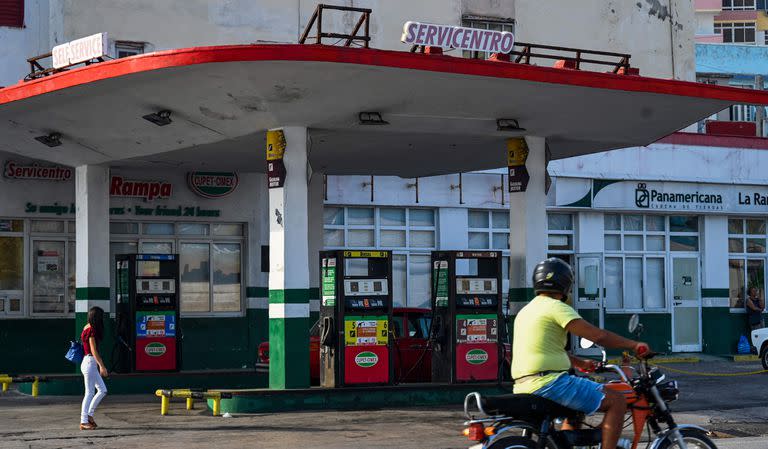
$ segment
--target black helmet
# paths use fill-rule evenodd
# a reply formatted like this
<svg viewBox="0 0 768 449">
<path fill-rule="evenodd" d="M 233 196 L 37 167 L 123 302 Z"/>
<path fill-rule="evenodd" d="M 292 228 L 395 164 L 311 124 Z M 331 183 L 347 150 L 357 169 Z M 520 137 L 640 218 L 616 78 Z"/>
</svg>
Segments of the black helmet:
<svg viewBox="0 0 768 449">
<path fill-rule="evenodd" d="M 570 265 L 560 259 L 555 257 L 551 257 L 537 264 L 533 272 L 532 280 L 534 290 L 537 295 L 541 292 L 553 292 L 560 293 L 567 296 L 571 289 L 574 279 L 574 275 Z"/>
</svg>

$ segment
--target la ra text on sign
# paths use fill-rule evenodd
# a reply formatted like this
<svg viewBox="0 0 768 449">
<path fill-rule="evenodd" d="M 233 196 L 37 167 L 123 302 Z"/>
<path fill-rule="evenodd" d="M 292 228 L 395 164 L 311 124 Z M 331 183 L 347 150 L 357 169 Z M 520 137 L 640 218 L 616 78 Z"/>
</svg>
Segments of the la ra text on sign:
<svg viewBox="0 0 768 449">
<path fill-rule="evenodd" d="M 514 46 L 514 35 L 507 31 L 497 31 L 446 25 L 440 25 L 408 21 L 404 26 L 401 41 L 408 44 L 439 47 L 446 49 L 456 49 L 494 53 L 510 53 Z"/>
</svg>

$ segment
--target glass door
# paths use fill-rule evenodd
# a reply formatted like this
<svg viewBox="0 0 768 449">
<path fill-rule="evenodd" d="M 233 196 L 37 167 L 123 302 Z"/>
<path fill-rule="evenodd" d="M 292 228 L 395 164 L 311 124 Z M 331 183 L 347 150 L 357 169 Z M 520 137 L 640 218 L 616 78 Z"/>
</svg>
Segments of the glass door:
<svg viewBox="0 0 768 449">
<path fill-rule="evenodd" d="M 699 274 L 699 261 L 698 256 L 672 256 L 672 320 L 673 324 L 672 335 L 672 348 L 674 352 L 701 352 L 701 308 Z"/>
<path fill-rule="evenodd" d="M 576 278 L 575 299 L 573 305 L 583 319 L 598 327 L 603 327 L 604 314 L 603 299 L 603 259 L 602 254 L 576 254 Z M 587 355 L 600 355 L 600 350 L 596 348 L 583 349 L 579 346 L 578 337 L 572 335 L 572 347 L 578 354 Z"/>
</svg>

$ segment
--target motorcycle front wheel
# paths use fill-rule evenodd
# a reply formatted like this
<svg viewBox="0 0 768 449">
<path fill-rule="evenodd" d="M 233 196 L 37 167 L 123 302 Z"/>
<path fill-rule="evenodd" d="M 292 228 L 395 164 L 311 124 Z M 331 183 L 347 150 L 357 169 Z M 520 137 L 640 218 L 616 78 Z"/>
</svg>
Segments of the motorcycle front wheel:
<svg viewBox="0 0 768 449">
<path fill-rule="evenodd" d="M 681 429 L 680 431 L 686 444 L 689 449 L 717 449 L 717 446 L 707 437 L 706 432 L 696 429 Z M 677 442 L 673 440 L 671 436 L 667 436 L 665 440 L 658 446 L 658 449 L 668 449 L 679 448 Z"/>
</svg>

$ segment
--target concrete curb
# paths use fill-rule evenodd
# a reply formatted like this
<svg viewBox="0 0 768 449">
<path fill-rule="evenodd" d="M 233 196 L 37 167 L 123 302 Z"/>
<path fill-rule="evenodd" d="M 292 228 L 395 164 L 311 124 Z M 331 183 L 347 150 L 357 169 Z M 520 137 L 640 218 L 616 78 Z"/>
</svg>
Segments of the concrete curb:
<svg viewBox="0 0 768 449">
<path fill-rule="evenodd" d="M 749 362 L 760 361 L 760 360 L 759 356 L 751 354 L 746 354 L 748 355 L 733 355 L 733 361 L 736 362 Z"/>
<path fill-rule="evenodd" d="M 698 363 L 702 360 L 698 357 L 671 357 L 657 357 L 652 360 L 652 363 L 656 364 L 675 363 Z M 607 363 L 612 364 L 620 364 L 622 359 L 616 358 L 612 359 L 608 359 Z"/>
</svg>

